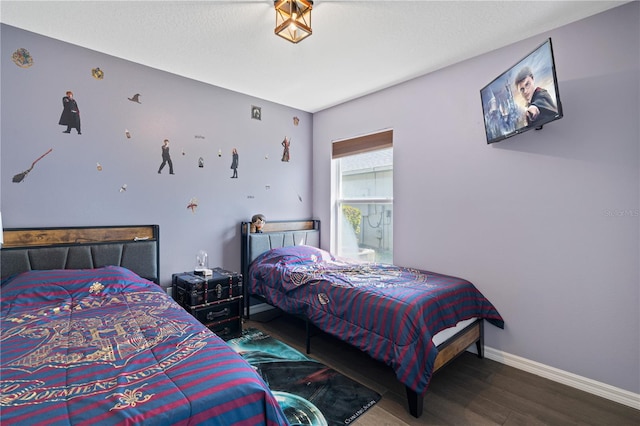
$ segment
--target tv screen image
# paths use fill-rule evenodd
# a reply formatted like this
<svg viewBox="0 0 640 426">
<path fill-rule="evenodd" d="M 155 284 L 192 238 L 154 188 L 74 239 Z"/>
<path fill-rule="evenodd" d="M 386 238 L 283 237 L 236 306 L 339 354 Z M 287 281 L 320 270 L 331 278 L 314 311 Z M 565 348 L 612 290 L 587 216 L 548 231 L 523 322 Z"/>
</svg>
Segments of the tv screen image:
<svg viewBox="0 0 640 426">
<path fill-rule="evenodd" d="M 551 37 L 513 66 L 500 75 L 480 91 L 483 109 L 486 136 L 488 144 L 500 141 L 531 129 L 541 129 L 543 125 L 562 118 L 563 114 L 559 94 Z"/>
</svg>

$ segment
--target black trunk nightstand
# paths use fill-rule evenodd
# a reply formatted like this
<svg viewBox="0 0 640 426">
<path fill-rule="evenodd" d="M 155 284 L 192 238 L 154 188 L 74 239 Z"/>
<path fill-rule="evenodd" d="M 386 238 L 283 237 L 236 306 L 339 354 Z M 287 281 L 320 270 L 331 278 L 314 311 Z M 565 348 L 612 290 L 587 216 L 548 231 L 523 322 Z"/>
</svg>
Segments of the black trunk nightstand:
<svg viewBox="0 0 640 426">
<path fill-rule="evenodd" d="M 212 331 L 225 340 L 240 336 L 242 331 L 243 285 L 242 275 L 238 273 L 227 271 L 221 268 L 214 268 L 210 276 L 197 275 L 192 272 L 177 273 L 172 275 L 172 297 L 181 306 Z"/>
</svg>

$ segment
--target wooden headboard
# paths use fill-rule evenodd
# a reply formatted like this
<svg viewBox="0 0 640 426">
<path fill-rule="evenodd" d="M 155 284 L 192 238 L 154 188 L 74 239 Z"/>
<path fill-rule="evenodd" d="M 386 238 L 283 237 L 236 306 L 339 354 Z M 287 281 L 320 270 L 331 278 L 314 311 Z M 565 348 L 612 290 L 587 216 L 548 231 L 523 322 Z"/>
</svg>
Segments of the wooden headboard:
<svg viewBox="0 0 640 426">
<path fill-rule="evenodd" d="M 4 230 L 4 243 L 0 251 L 1 278 L 4 279 L 14 274 L 31 270 L 70 269 L 87 269 L 113 265 L 125 267 L 147 279 L 159 284 L 159 225 L 140 225 L 134 226 L 68 227 L 46 228 L 25 228 Z"/>
</svg>

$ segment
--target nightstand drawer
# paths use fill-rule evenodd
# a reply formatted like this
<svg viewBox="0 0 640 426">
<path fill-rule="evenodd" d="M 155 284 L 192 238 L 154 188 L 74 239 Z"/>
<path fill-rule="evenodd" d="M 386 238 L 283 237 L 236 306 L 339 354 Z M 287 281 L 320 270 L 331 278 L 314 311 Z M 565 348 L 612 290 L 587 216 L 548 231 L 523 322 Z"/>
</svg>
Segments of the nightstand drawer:
<svg viewBox="0 0 640 426">
<path fill-rule="evenodd" d="M 201 322 L 206 325 L 213 322 L 216 322 L 235 317 L 240 317 L 241 312 L 241 298 L 236 298 L 226 302 L 219 302 L 208 306 L 193 308 L 185 307 L 193 316 Z"/>
<path fill-rule="evenodd" d="M 217 288 L 212 290 L 196 291 L 188 291 L 180 287 L 176 287 L 176 293 L 175 300 L 183 306 L 201 306 L 228 299 L 233 296 L 229 296 L 229 287 L 222 288 L 219 283 Z M 234 295 L 238 296 L 239 294 Z"/>
<path fill-rule="evenodd" d="M 222 321 L 207 325 L 208 328 L 222 339 L 226 340 L 240 336 L 242 333 L 242 321 L 240 317 Z"/>
</svg>

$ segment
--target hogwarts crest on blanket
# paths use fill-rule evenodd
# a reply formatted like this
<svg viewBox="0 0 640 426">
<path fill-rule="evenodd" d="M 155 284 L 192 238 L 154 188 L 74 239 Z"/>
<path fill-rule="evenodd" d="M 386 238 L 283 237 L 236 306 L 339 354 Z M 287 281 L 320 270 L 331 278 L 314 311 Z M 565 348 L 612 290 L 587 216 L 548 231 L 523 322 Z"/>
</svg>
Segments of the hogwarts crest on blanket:
<svg viewBox="0 0 640 426">
<path fill-rule="evenodd" d="M 242 336 L 226 342 L 255 368 L 275 395 L 289 422 L 296 425 L 320 426 L 325 425 L 329 426 L 350 424 L 380 400 L 381 395 L 315 360 L 311 359 L 295 349 L 257 329 L 249 328 L 243 331 Z"/>
</svg>

